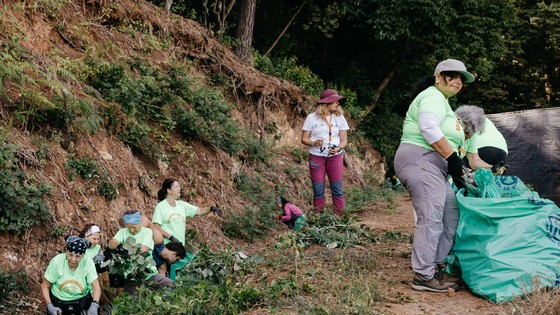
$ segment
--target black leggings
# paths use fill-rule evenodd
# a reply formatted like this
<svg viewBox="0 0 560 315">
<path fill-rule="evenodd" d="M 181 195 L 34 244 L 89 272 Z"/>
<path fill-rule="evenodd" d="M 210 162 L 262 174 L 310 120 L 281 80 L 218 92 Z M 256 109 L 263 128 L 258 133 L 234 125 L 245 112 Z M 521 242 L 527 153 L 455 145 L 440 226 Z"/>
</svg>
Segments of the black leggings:
<svg viewBox="0 0 560 315">
<path fill-rule="evenodd" d="M 493 166 L 496 165 L 502 161 L 506 162 L 505 161 L 507 154 L 504 150 L 494 147 L 486 146 L 488 147 L 483 147 L 478 149 L 478 154 L 481 160 Z M 471 168 L 468 161 L 469 160 L 465 158 L 464 160 L 467 167 Z"/>
</svg>

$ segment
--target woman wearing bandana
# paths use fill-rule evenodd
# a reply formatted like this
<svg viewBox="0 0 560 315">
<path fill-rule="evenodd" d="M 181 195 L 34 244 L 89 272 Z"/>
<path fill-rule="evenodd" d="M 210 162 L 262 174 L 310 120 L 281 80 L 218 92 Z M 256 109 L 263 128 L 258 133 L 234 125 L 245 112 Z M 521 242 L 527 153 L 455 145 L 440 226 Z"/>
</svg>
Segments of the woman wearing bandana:
<svg viewBox="0 0 560 315">
<path fill-rule="evenodd" d="M 77 236 L 69 236 L 66 241 L 66 252 L 59 254 L 51 259 L 44 275 L 41 287 L 41 293 L 47 304 L 47 315 L 58 315 L 79 314 L 83 311 L 87 311 L 87 315 L 94 315 L 98 314 L 99 301 L 101 295 L 101 291 L 95 266 L 92 259 L 83 259 L 86 251 L 90 245 L 88 241 Z"/>
<path fill-rule="evenodd" d="M 117 249 L 118 247 L 122 247 L 128 237 L 133 237 L 138 245 L 139 243 L 141 247 L 141 252 L 149 252 L 151 256 L 154 246 L 152 230 L 141 225 L 143 219 L 139 210 L 130 210 L 124 213 L 123 220 L 126 228 L 121 228 L 109 243 L 108 247 L 111 249 Z M 144 285 L 153 289 L 163 289 L 167 287 L 173 287 L 174 285 L 172 281 L 159 273 L 155 265 L 151 265 L 150 270 L 145 279 L 139 283 L 139 282 L 124 281 L 124 290 L 128 293 L 132 295 L 136 293 L 136 288 L 140 285 Z"/>
</svg>

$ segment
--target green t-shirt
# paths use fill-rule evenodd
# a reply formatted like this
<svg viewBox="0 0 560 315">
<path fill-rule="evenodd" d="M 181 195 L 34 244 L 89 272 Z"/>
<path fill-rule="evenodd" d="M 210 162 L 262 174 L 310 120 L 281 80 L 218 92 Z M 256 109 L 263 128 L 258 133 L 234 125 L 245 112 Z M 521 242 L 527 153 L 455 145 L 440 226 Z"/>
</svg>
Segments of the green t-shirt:
<svg viewBox="0 0 560 315">
<path fill-rule="evenodd" d="M 464 140 L 464 133 L 462 127 L 444 95 L 435 87 L 432 86 L 418 94 L 410 105 L 403 123 L 403 134 L 401 138 L 401 143 L 408 143 L 423 147 L 430 150 L 433 150 L 421 133 L 418 122 L 419 114 L 423 112 L 429 112 L 438 116 L 440 120 L 440 129 L 452 148 L 456 151 L 460 147 Z"/>
<path fill-rule="evenodd" d="M 170 206 L 166 199 L 164 199 L 156 205 L 153 217 L 152 222 L 161 226 L 163 230 L 176 238 L 183 244 L 185 244 L 186 226 L 186 217 L 194 218 L 198 207 L 195 206 L 180 200 L 176 200 L 176 206 L 174 207 Z"/>
<path fill-rule="evenodd" d="M 98 277 L 93 260 L 84 256 L 80 261 L 76 269 L 72 272 L 69 268 L 68 261 L 65 253 L 61 253 L 54 257 L 50 262 L 44 274 L 44 278 L 52 284 L 51 289 L 52 294 L 59 299 L 65 301 L 69 301 L 79 299 L 85 296 L 91 289 L 91 285 Z"/>
<path fill-rule="evenodd" d="M 494 147 L 503 150 L 508 154 L 508 149 L 507 144 L 505 139 L 498 129 L 495 126 L 489 118 L 485 118 L 485 124 L 484 131 L 475 134 L 470 138 L 465 140 L 464 146 L 466 151 L 472 153 L 477 153 L 479 148 L 486 147 Z"/>
<path fill-rule="evenodd" d="M 151 253 L 154 247 L 154 242 L 152 237 L 153 233 L 151 229 L 143 227 L 142 226 L 140 230 L 136 235 L 131 234 L 127 228 L 123 228 L 119 230 L 113 238 L 117 240 L 120 244 L 124 244 L 129 236 L 133 237 L 136 241 L 136 242 L 149 248 Z"/>
<path fill-rule="evenodd" d="M 101 250 L 101 246 L 98 244 L 94 245 L 96 246 L 87 249 L 84 255 L 84 259 L 85 257 L 93 259 Z"/>
</svg>

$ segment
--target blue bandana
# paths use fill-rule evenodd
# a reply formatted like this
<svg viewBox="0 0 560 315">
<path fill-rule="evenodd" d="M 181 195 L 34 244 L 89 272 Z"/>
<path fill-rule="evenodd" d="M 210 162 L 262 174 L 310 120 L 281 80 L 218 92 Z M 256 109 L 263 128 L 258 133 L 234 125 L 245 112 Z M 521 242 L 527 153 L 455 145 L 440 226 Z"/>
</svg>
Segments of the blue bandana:
<svg viewBox="0 0 560 315">
<path fill-rule="evenodd" d="M 130 214 L 126 214 L 123 216 L 123 220 L 125 224 L 140 224 L 141 222 L 141 213 L 138 211 Z"/>
<path fill-rule="evenodd" d="M 90 245 L 89 241 L 88 241 L 77 236 L 69 236 L 66 240 L 66 248 L 69 252 L 77 254 L 83 255 L 89 247 Z"/>
</svg>

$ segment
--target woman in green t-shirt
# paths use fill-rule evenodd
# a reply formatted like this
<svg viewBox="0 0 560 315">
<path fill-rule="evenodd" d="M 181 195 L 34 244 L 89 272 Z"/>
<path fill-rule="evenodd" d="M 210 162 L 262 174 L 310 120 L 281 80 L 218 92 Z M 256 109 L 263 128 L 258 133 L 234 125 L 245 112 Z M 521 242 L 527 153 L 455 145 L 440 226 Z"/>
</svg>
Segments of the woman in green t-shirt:
<svg viewBox="0 0 560 315">
<path fill-rule="evenodd" d="M 163 183 L 161 188 L 158 192 L 158 199 L 161 201 L 156 205 L 152 221 L 157 229 L 159 229 L 163 236 L 170 241 L 176 240 L 185 245 L 186 229 L 186 219 L 196 216 L 205 215 L 213 211 L 217 215 L 221 215 L 221 209 L 215 206 L 201 208 L 181 200 L 179 200 L 181 193 L 181 187 L 178 181 L 174 179 L 166 179 Z"/>
<path fill-rule="evenodd" d="M 462 88 L 464 83 L 474 82 L 474 76 L 466 70 L 465 66 L 460 60 L 448 59 L 438 63 L 433 74 L 425 78 L 417 87 L 403 123 L 403 132 L 400 144 L 395 156 L 394 165 L 396 174 L 403 185 L 409 192 L 417 219 L 411 255 L 412 265 L 415 275 L 411 287 L 416 290 L 439 292 L 446 292 L 450 289 L 458 289 L 457 283 L 448 282 L 442 271 L 443 262 L 452 247 L 459 218 L 459 212 L 455 194 L 448 180 L 448 174 L 458 187 L 466 189 L 466 185 L 462 177 L 463 167 L 461 160 L 456 151 L 465 139 L 463 128 L 449 104 L 448 99 L 458 93 Z"/>
<path fill-rule="evenodd" d="M 92 259 L 83 259 L 86 250 L 90 245 L 88 241 L 77 236 L 69 236 L 66 241 L 66 251 L 52 258 L 44 274 L 41 289 L 42 295 L 47 305 L 47 315 L 54 315 L 79 314 L 83 311 L 87 311 L 87 315 L 97 315 L 101 291 L 96 270 Z"/>
</svg>

